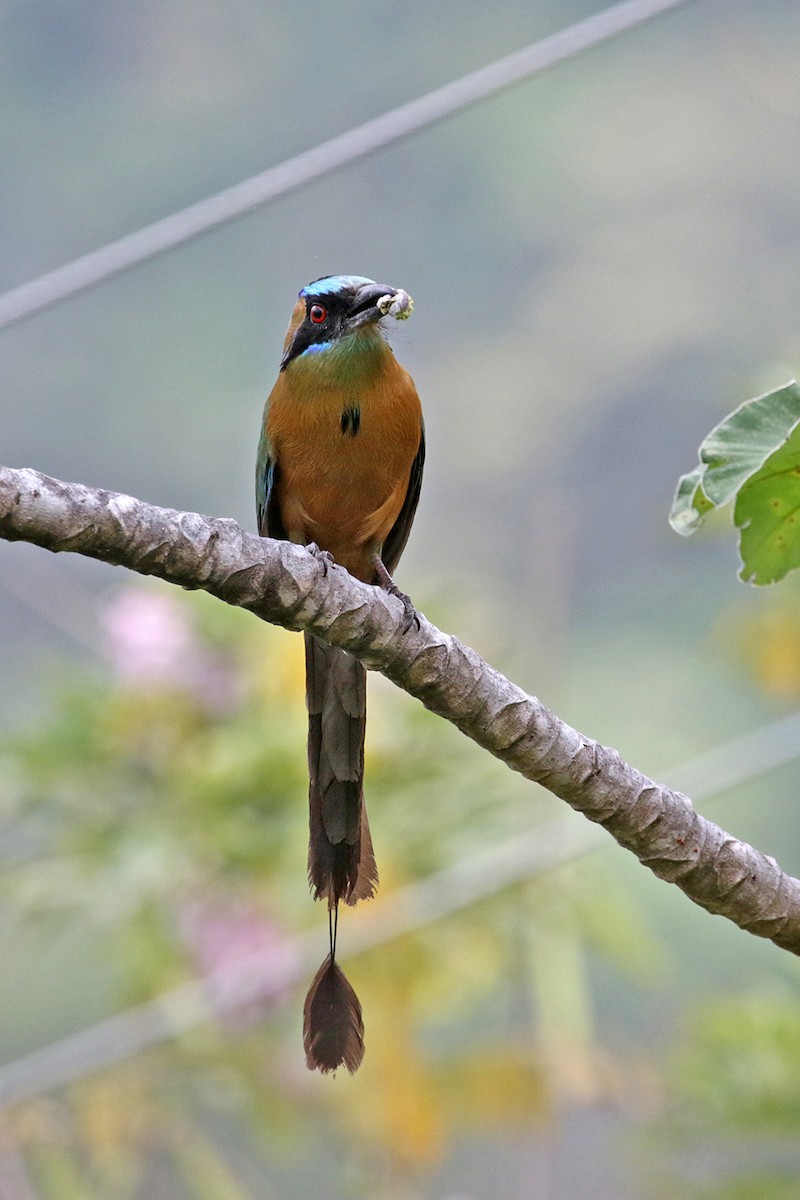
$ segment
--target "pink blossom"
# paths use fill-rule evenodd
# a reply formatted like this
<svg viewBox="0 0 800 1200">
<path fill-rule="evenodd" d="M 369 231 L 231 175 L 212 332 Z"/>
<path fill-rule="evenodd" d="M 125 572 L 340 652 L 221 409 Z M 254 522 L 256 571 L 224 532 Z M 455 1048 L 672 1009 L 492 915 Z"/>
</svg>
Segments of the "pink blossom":
<svg viewBox="0 0 800 1200">
<path fill-rule="evenodd" d="M 298 961 L 296 949 L 279 925 L 250 903 L 239 899 L 227 901 L 196 901 L 184 907 L 180 916 L 180 930 L 198 971 L 206 980 L 212 1000 L 221 1012 L 253 1018 L 259 1015 L 260 1001 L 271 1001 L 283 995 L 292 984 Z"/>
<path fill-rule="evenodd" d="M 167 591 L 161 592 L 140 588 L 127 588 L 116 593 L 104 607 L 101 617 L 106 634 L 107 652 L 118 680 L 128 687 L 180 689 L 190 693 L 209 713 L 222 713 L 234 707 L 237 687 L 233 671 L 221 656 L 213 653 L 199 640 L 188 617 L 185 605 Z"/>
<path fill-rule="evenodd" d="M 186 681 L 188 666 L 198 651 L 194 636 L 180 604 L 168 594 L 143 589 L 127 588 L 117 593 L 105 606 L 102 613 L 102 621 L 107 637 L 107 650 L 116 674 L 126 683 L 183 685 Z"/>
</svg>

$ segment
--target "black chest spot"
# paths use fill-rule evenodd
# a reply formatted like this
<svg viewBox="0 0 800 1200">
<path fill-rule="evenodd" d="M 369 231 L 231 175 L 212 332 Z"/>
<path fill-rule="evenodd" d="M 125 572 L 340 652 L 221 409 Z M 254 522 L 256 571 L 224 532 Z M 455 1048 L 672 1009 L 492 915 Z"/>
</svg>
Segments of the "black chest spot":
<svg viewBox="0 0 800 1200">
<path fill-rule="evenodd" d="M 361 418 L 360 408 L 357 406 L 348 406 L 343 410 L 340 420 L 341 430 L 343 435 L 349 434 L 354 437 L 358 434 L 360 428 Z"/>
</svg>

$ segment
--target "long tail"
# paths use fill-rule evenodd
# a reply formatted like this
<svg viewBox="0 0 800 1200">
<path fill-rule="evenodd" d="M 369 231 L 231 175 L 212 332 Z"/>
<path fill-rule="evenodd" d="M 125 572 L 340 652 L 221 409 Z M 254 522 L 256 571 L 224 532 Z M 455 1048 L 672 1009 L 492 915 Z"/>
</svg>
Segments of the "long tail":
<svg viewBox="0 0 800 1200">
<path fill-rule="evenodd" d="M 313 981 L 304 1006 L 304 1043 L 308 1068 L 327 1073 L 343 1065 L 352 1073 L 360 1066 L 364 1053 L 362 1013 L 358 998 L 335 959 L 339 900 L 351 904 L 374 895 L 378 879 L 363 794 L 364 744 L 366 717 L 366 672 L 359 662 L 345 652 L 305 635 L 308 716 L 309 812 L 308 876 L 315 898 L 328 900 L 330 951 Z"/>
<path fill-rule="evenodd" d="M 344 651 L 327 645 L 305 634 L 307 699 L 309 716 L 308 759 L 310 780 L 309 805 L 310 809 L 308 875 L 315 899 L 326 898 L 330 909 L 342 898 L 349 904 L 374 896 L 378 879 L 363 794 L 364 744 L 366 717 L 366 672 L 362 665 Z"/>
<path fill-rule="evenodd" d="M 352 1075 L 360 1065 L 364 1057 L 363 1027 L 361 1009 L 357 996 L 334 959 L 329 954 L 323 963 L 313 981 L 304 1006 L 304 1043 L 308 1069 L 329 1073 L 343 1064 Z"/>
</svg>

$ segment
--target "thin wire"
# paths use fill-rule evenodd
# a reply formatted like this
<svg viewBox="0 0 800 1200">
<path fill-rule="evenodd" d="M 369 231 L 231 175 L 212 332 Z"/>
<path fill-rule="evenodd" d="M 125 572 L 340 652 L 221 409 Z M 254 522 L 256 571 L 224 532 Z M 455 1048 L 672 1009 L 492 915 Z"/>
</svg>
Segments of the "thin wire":
<svg viewBox="0 0 800 1200">
<path fill-rule="evenodd" d="M 0 328 L 6 327 L 264 204 L 408 136 L 641 23 L 683 4 L 688 0 L 625 0 L 615 5 L 338 136 L 24 284 L 0 294 Z"/>
<path fill-rule="evenodd" d="M 198 980 L 189 981 L 148 1002 L 115 1015 L 0 1067 L 0 1109 L 71 1083 L 255 1001 L 265 1009 L 277 1004 L 316 967 L 319 952 L 318 933 L 314 930 L 282 945 L 273 962 L 266 962 L 260 952 Z M 599 826 L 562 817 L 481 852 L 376 901 L 349 926 L 348 959 L 419 930 L 517 884 L 559 868 L 611 842 Z M 736 738 L 664 775 L 681 780 L 696 776 L 695 800 L 706 800 L 800 757 L 800 711 Z M 725 763 L 726 773 L 722 783 L 710 773 L 715 762 Z"/>
</svg>

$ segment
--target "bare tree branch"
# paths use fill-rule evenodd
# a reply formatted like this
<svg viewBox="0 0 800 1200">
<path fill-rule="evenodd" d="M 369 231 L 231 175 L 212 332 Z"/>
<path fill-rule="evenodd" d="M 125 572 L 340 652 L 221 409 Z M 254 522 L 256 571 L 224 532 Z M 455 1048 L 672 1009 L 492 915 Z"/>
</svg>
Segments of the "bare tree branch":
<svg viewBox="0 0 800 1200">
<path fill-rule="evenodd" d="M 203 589 L 227 603 L 248 609 L 261 619 L 293 629 L 304 629 L 353 653 L 370 668 L 379 671 L 526 778 L 541 784 L 603 828 L 661 878 L 678 885 L 697 905 L 800 955 L 800 882 L 784 873 L 776 862 L 697 814 L 686 796 L 657 784 L 623 761 L 616 752 L 577 732 L 483 661 L 475 652 L 421 618 L 421 628 L 401 634 L 402 605 L 396 598 L 352 578 L 342 568 L 325 566 L 302 547 L 248 535 L 236 522 L 155 507 L 128 496 L 55 480 L 35 471 L 0 468 L 0 536 L 8 540 L 24 540 L 54 551 L 76 552 L 192 589 Z"/>
</svg>

